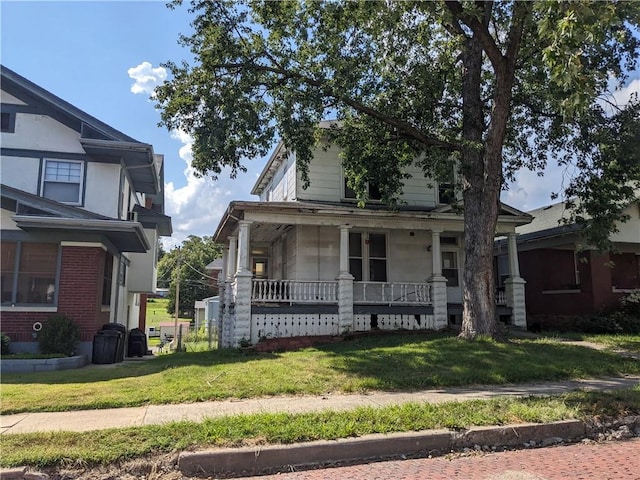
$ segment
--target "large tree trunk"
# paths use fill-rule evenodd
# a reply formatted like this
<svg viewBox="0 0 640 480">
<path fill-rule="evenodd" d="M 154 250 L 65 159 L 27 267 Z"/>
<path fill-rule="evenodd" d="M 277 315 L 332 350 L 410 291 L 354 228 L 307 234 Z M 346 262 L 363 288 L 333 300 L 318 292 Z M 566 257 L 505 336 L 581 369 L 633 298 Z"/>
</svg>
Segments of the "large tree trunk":
<svg viewBox="0 0 640 480">
<path fill-rule="evenodd" d="M 493 243 L 498 210 L 499 182 L 497 186 L 491 177 L 495 175 L 495 171 L 490 164 L 493 159 L 489 158 L 483 142 L 484 112 L 481 97 L 481 89 L 482 49 L 477 39 L 473 37 L 466 40 L 463 58 L 463 135 L 464 143 L 461 166 L 463 189 L 465 237 L 465 256 L 463 298 L 463 318 L 460 336 L 469 339 L 474 338 L 478 335 L 493 335 L 495 331 L 495 299 L 493 275 Z"/>
<path fill-rule="evenodd" d="M 524 21 L 528 14 L 530 6 L 524 3 L 517 4 L 509 36 L 509 45 L 505 56 L 494 49 L 490 55 L 495 77 L 492 107 L 489 118 L 490 123 L 484 139 L 482 135 L 485 118 L 481 96 L 481 79 L 483 55 L 482 42 L 475 35 L 465 41 L 463 57 L 463 138 L 465 145 L 462 151 L 462 163 L 465 239 L 465 258 L 463 300 L 463 319 L 460 337 L 471 339 L 479 335 L 495 335 L 496 329 L 495 296 L 493 266 L 493 249 L 499 206 L 499 200 L 502 184 L 502 151 L 509 117 L 516 58 L 523 30 Z M 485 3 L 485 27 L 487 26 L 491 4 Z"/>
</svg>

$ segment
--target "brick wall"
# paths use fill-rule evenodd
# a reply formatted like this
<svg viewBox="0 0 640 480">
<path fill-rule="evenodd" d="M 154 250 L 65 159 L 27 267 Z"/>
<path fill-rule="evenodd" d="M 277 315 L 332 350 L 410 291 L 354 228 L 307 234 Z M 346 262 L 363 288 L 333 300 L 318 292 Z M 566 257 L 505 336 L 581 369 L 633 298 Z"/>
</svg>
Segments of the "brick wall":
<svg viewBox="0 0 640 480">
<path fill-rule="evenodd" d="M 81 331 L 81 342 L 93 342 L 93 337 L 103 324 L 109 322 L 109 312 L 101 312 L 102 285 L 105 251 L 98 247 L 86 247 L 64 246 L 62 250 L 62 255 L 57 312 L 13 312 L 8 309 L 2 311 L 2 332 L 7 334 L 13 342 L 30 342 L 35 341 L 33 334 L 33 323 L 38 322 L 45 323 L 50 316 L 59 315 L 65 315 L 77 322 Z"/>
<path fill-rule="evenodd" d="M 58 312 L 71 318 L 79 324 L 81 331 L 81 341 L 92 341 L 94 335 L 104 323 L 109 323 L 109 312 L 101 312 L 102 290 L 102 284 L 104 273 L 104 261 L 106 253 L 102 248 L 92 247 L 71 247 L 63 247 L 62 254 L 62 263 L 58 302 Z"/>
</svg>

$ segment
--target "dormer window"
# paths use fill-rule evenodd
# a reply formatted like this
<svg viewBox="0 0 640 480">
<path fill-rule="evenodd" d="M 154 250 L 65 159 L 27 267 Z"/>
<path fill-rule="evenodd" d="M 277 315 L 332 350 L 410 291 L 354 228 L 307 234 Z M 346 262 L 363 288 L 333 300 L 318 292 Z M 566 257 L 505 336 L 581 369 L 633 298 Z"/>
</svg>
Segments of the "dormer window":
<svg viewBox="0 0 640 480">
<path fill-rule="evenodd" d="M 81 205 L 83 176 L 83 162 L 77 161 L 50 159 L 44 159 L 44 173 L 42 183 L 42 196 L 49 199 L 68 204 L 77 205 Z"/>
</svg>

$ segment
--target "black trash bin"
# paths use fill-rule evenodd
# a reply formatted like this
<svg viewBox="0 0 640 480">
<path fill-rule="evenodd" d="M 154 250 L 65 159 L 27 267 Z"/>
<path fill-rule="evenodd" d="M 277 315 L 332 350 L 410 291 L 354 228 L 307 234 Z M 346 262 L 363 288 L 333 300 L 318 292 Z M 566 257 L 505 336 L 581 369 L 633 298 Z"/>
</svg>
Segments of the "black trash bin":
<svg viewBox="0 0 640 480">
<path fill-rule="evenodd" d="M 97 364 L 109 364 L 116 363 L 119 345 L 121 342 L 121 333 L 114 330 L 101 330 L 94 336 L 92 358 L 92 363 Z"/>
<path fill-rule="evenodd" d="M 141 357 L 145 355 L 147 351 L 147 340 L 146 335 L 140 328 L 135 328 L 129 331 L 128 339 L 128 343 L 127 356 L 130 357 L 135 357 L 133 356 Z"/>
<path fill-rule="evenodd" d="M 118 323 L 107 323 L 102 326 L 102 331 L 118 331 L 121 335 L 120 339 L 118 343 L 117 353 L 115 362 L 118 363 L 124 361 L 124 355 L 127 338 L 127 330 L 125 325 Z"/>
</svg>

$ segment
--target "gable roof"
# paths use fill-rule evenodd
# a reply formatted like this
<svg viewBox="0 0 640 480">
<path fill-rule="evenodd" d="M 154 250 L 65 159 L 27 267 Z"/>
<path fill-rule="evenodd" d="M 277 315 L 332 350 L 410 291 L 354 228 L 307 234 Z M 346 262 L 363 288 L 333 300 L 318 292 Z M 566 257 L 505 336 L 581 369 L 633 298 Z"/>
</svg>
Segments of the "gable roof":
<svg viewBox="0 0 640 480">
<path fill-rule="evenodd" d="M 151 194 L 159 194 L 164 187 L 160 183 L 160 176 L 157 169 L 152 146 L 138 141 L 88 114 L 25 78 L 3 65 L 0 65 L 1 85 L 3 90 L 26 103 L 28 112 L 49 116 L 81 134 L 80 142 L 85 151 L 93 160 L 108 163 L 124 163 L 136 192 Z"/>
<path fill-rule="evenodd" d="M 517 239 L 518 243 L 526 243 L 544 239 L 563 236 L 577 233 L 582 229 L 582 225 L 575 223 L 565 223 L 571 217 L 566 201 L 563 201 L 548 205 L 527 212 L 534 219 L 528 224 L 516 227 Z M 636 203 L 640 200 L 640 196 L 633 201 L 628 205 Z"/>
<path fill-rule="evenodd" d="M 289 157 L 290 153 L 285 147 L 284 143 L 281 139 L 277 144 L 256 181 L 251 191 L 251 195 L 260 195 L 271 180 L 279 168 Z M 318 128 L 325 129 L 339 124 L 339 121 L 335 120 L 325 120 L 318 123 Z"/>
</svg>

